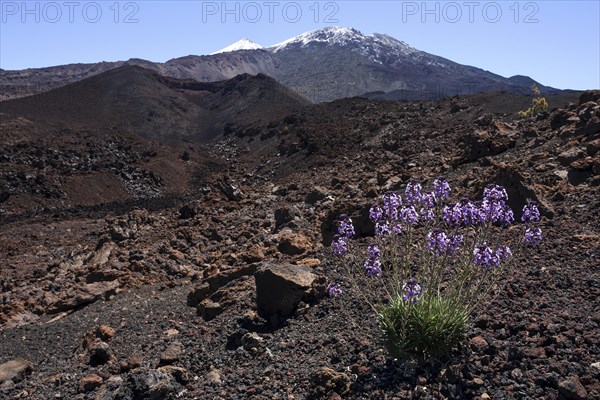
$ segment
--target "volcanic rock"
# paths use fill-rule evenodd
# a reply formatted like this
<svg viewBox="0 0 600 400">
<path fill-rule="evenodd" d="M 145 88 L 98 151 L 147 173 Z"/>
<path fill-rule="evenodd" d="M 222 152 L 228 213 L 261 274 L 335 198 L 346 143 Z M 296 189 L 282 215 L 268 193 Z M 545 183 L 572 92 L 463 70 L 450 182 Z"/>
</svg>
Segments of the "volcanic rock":
<svg viewBox="0 0 600 400">
<path fill-rule="evenodd" d="M 174 363 L 179 360 L 183 353 L 183 348 L 181 342 L 175 342 L 171 344 L 161 353 L 160 357 L 159 366 L 169 365 Z"/>
<path fill-rule="evenodd" d="M 317 285 L 322 284 L 322 280 L 311 272 L 310 268 L 298 265 L 282 264 L 266 264 L 255 274 L 256 288 L 256 298 L 258 314 L 267 319 L 272 316 L 276 315 L 282 317 L 286 317 L 291 315 L 301 301 L 313 301 L 321 294 L 315 291 Z"/>
<path fill-rule="evenodd" d="M 102 385 L 103 381 L 102 377 L 99 376 L 94 374 L 90 374 L 83 377 L 79 382 L 79 387 L 81 392 L 89 392 L 94 390 Z"/>
<path fill-rule="evenodd" d="M 566 399 L 571 400 L 582 400 L 587 399 L 588 393 L 582 385 L 577 376 L 572 376 L 568 378 L 559 382 L 558 387 L 559 391 Z"/>
<path fill-rule="evenodd" d="M 312 246 L 310 239 L 301 233 L 294 233 L 289 230 L 283 230 L 279 235 L 279 243 L 277 248 L 282 254 L 291 255 L 299 255 L 307 252 L 311 250 Z"/>
<path fill-rule="evenodd" d="M 0 383 L 10 380 L 14 382 L 18 382 L 24 379 L 28 375 L 32 373 L 32 363 L 26 360 L 22 359 L 16 359 L 0 364 Z"/>
</svg>

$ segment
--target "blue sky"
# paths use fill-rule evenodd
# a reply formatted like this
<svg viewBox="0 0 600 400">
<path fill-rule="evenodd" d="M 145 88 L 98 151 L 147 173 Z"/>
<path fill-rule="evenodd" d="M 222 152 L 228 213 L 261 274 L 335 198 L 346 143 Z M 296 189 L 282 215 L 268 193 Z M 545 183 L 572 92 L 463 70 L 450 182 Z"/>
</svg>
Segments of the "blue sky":
<svg viewBox="0 0 600 400">
<path fill-rule="evenodd" d="M 47 1 L 14 1 L 0 0 L 0 68 L 11 70 L 83 62 L 113 61 L 140 58 L 161 62 L 190 54 L 210 54 L 246 36 L 266 47 L 307 31 L 327 26 L 353 27 L 365 33 L 386 33 L 406 42 L 413 47 L 465 64 L 476 66 L 507 77 L 518 74 L 527 75 L 546 85 L 561 88 L 581 89 L 600 88 L 600 1 L 469 1 L 280 1 L 276 0 L 254 1 L 83 1 L 69 0 Z"/>
</svg>

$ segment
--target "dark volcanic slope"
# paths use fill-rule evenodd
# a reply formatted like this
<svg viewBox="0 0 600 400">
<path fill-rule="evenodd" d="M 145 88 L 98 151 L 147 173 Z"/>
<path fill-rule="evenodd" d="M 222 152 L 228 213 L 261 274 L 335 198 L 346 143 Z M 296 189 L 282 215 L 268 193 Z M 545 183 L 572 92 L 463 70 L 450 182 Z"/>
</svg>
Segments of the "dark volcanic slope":
<svg viewBox="0 0 600 400">
<path fill-rule="evenodd" d="M 0 176 L 2 208 L 6 215 L 27 217 L 27 213 L 104 205 L 111 209 L 123 202 L 130 205 L 135 201 L 181 194 L 199 184 L 191 178 L 204 175 L 207 170 L 219 170 L 202 144 L 223 134 L 224 130 L 242 127 L 250 123 L 264 123 L 281 118 L 290 112 L 306 106 L 308 102 L 267 76 L 242 75 L 228 81 L 207 83 L 163 77 L 147 69 L 125 66 L 46 93 L 0 103 Z"/>
<path fill-rule="evenodd" d="M 313 106 L 273 122 L 246 128 L 235 128 L 222 140 L 206 147 L 212 158 L 193 197 L 158 209 L 150 204 L 105 216 L 83 210 L 77 215 L 39 215 L 30 220 L 2 219 L 0 234 L 0 324 L 0 363 L 20 357 L 32 362 L 32 371 L 0 386 L 0 398 L 131 399 L 340 399 L 477 399 L 594 400 L 600 398 L 600 318 L 598 314 L 600 231 L 600 92 L 588 92 L 570 104 L 564 104 L 536 118 L 515 120 L 520 100 L 504 93 L 419 102 L 388 102 L 354 98 Z M 342 269 L 328 247 L 334 219 L 346 212 L 353 218 L 360 236 L 373 233 L 364 219 L 370 205 L 388 189 L 402 190 L 411 177 L 427 183 L 441 173 L 447 177 L 457 195 L 480 196 L 485 185 L 492 182 L 507 186 L 513 208 L 518 209 L 529 197 L 540 202 L 544 241 L 526 257 L 520 257 L 497 296 L 485 303 L 471 323 L 466 344 L 441 362 L 418 365 L 391 360 L 380 344 L 375 317 L 352 285 L 343 279 L 344 296 L 301 305 L 277 330 L 257 315 L 254 273 L 263 263 L 312 265 L 312 271 L 329 279 L 343 280 Z M 0 165 L 7 169 L 31 167 L 2 157 Z M 192 292 L 191 300 L 203 301 L 198 309 L 186 306 L 186 297 Z M 66 174 L 70 158 L 62 153 L 57 158 Z M 39 150 L 24 142 L 20 151 Z"/>
<path fill-rule="evenodd" d="M 34 96 L 0 103 L 0 113 L 26 118 L 35 122 L 60 127 L 112 130 L 114 126 L 143 138 L 167 142 L 179 142 L 184 141 L 205 142 L 221 134 L 225 124 L 245 123 L 256 120 L 260 113 L 259 121 L 280 117 L 308 103 L 273 80 L 264 76 L 255 77 L 248 75 L 243 75 L 229 82 L 211 83 L 200 85 L 190 81 L 179 82 L 173 78 L 167 79 L 149 70 L 134 66 L 124 66 L 84 80 Z"/>
</svg>

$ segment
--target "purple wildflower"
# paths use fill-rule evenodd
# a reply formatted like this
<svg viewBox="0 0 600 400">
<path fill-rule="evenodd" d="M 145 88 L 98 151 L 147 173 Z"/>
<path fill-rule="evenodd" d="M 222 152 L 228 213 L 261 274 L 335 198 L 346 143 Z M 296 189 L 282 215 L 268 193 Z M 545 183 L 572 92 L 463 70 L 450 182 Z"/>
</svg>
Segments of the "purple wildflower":
<svg viewBox="0 0 600 400">
<path fill-rule="evenodd" d="M 473 253 L 476 265 L 483 266 L 490 269 L 499 265 L 500 261 L 497 254 L 488 246 L 486 242 L 483 242 L 482 244 L 475 247 Z"/>
<path fill-rule="evenodd" d="M 410 181 L 407 185 L 407 186 L 405 190 L 405 196 L 408 203 L 414 205 L 418 204 L 421 200 L 421 192 L 422 188 L 421 184 L 415 181 Z"/>
<path fill-rule="evenodd" d="M 514 221 L 514 215 L 510 207 L 506 204 L 504 200 L 494 200 L 490 198 L 486 198 L 479 204 L 479 222 L 484 223 L 499 223 L 509 225 Z"/>
<path fill-rule="evenodd" d="M 461 226 L 474 225 L 480 222 L 481 218 L 479 207 L 466 198 L 462 198 L 459 203 L 452 206 L 445 206 L 443 209 L 443 219 L 448 225 L 455 226 Z"/>
<path fill-rule="evenodd" d="M 378 257 L 370 257 L 365 261 L 364 266 L 367 276 L 371 277 L 375 276 L 380 277 L 382 272 L 381 267 L 381 262 Z"/>
<path fill-rule="evenodd" d="M 338 234 L 343 237 L 348 238 L 352 238 L 355 234 L 355 232 L 352 220 L 345 214 L 341 216 L 340 220 L 340 224 L 338 228 Z"/>
<path fill-rule="evenodd" d="M 509 247 L 507 246 L 501 246 L 496 250 L 495 255 L 500 261 L 507 261 L 512 257 L 512 253 Z"/>
<path fill-rule="evenodd" d="M 458 248 L 462 245 L 463 237 L 462 235 L 454 235 L 449 237 L 448 235 L 439 229 L 435 229 L 427 234 L 428 242 L 427 248 L 433 252 L 436 257 L 441 256 L 445 254 L 454 254 Z"/>
<path fill-rule="evenodd" d="M 419 211 L 421 221 L 433 221 L 435 218 L 435 214 L 433 208 L 435 205 L 435 195 L 432 193 L 423 193 L 421 197 L 421 204 L 422 206 Z"/>
<path fill-rule="evenodd" d="M 451 190 L 449 183 L 447 182 L 445 178 L 440 176 L 434 182 L 434 195 L 437 203 L 440 204 L 449 197 Z"/>
<path fill-rule="evenodd" d="M 330 282 L 327 287 L 326 289 L 329 297 L 334 298 L 339 296 L 342 294 L 342 290 L 341 286 L 337 283 L 333 282 Z"/>
<path fill-rule="evenodd" d="M 370 220 L 375 223 L 380 221 L 383 217 L 383 211 L 381 207 L 377 205 L 373 205 L 370 209 L 369 216 Z"/>
<path fill-rule="evenodd" d="M 384 238 L 390 235 L 391 233 L 391 229 L 390 224 L 386 221 L 380 221 L 376 223 L 375 229 L 375 233 L 377 237 Z"/>
<path fill-rule="evenodd" d="M 542 239 L 542 232 L 541 228 L 537 227 L 535 228 L 527 228 L 524 235 L 524 240 L 526 244 L 531 245 L 535 245 L 539 243 Z"/>
<path fill-rule="evenodd" d="M 434 193 L 423 193 L 421 196 L 420 202 L 423 207 L 428 208 L 433 208 L 435 204 L 435 197 Z"/>
<path fill-rule="evenodd" d="M 374 258 L 379 258 L 380 256 L 380 250 L 376 244 L 372 244 L 368 246 L 368 251 L 369 257 Z"/>
<path fill-rule="evenodd" d="M 537 206 L 535 202 L 530 201 L 524 206 L 523 210 L 523 214 L 520 220 L 526 224 L 527 224 L 539 221 L 540 219 L 540 213 Z"/>
<path fill-rule="evenodd" d="M 417 211 L 416 211 L 414 206 L 409 206 L 407 207 L 405 206 L 401 208 L 400 213 L 400 219 L 405 223 L 408 225 L 415 225 L 418 223 L 419 217 Z"/>
<path fill-rule="evenodd" d="M 344 256 L 347 254 L 348 250 L 348 238 L 344 236 L 336 235 L 335 235 L 331 245 L 332 245 L 333 249 L 333 252 L 335 255 Z"/>
<path fill-rule="evenodd" d="M 454 254 L 458 248 L 462 246 L 464 239 L 463 235 L 457 234 L 449 237 L 450 242 L 449 243 L 448 247 L 449 251 L 450 254 Z"/>
<path fill-rule="evenodd" d="M 384 206 L 383 206 L 386 216 L 391 220 L 397 220 L 398 216 L 398 209 L 402 203 L 401 196 L 394 192 L 387 192 L 383 197 L 383 202 Z"/>
<path fill-rule="evenodd" d="M 505 200 L 509 199 L 507 193 L 504 187 L 493 184 L 489 184 L 484 189 L 484 199 L 495 201 Z"/>
<path fill-rule="evenodd" d="M 421 293 L 422 290 L 420 285 L 415 280 L 411 278 L 403 285 L 402 290 L 406 292 L 403 296 L 403 301 L 410 301 L 414 303 L 418 302 L 419 298 L 418 297 Z"/>
</svg>

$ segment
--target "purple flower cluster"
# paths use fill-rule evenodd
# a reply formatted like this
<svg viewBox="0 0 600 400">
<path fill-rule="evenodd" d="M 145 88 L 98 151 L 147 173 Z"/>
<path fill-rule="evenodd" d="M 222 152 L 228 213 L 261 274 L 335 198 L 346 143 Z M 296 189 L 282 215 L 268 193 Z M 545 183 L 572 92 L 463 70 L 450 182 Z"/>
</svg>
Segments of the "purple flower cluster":
<svg viewBox="0 0 600 400">
<path fill-rule="evenodd" d="M 486 244 L 486 241 L 481 244 L 476 246 L 473 252 L 475 265 L 484 266 L 488 269 L 496 267 L 503 261 L 509 260 L 512 255 L 511 249 L 507 246 L 501 246 L 495 251 Z"/>
<path fill-rule="evenodd" d="M 402 205 L 402 200 L 401 196 L 394 192 L 387 192 L 383 197 L 383 208 L 388 219 L 394 221 L 398 219 L 398 208 Z"/>
<path fill-rule="evenodd" d="M 330 282 L 326 288 L 328 296 L 331 298 L 334 298 L 339 296 L 342 294 L 342 290 L 341 286 L 337 283 L 333 282 Z"/>
<path fill-rule="evenodd" d="M 464 198 L 459 202 L 452 206 L 445 206 L 443 210 L 443 219 L 448 225 L 455 226 L 484 225 L 490 223 L 496 223 L 506 225 L 510 225 L 514 220 L 514 213 L 506 203 L 508 197 L 504 188 L 497 185 L 489 185 L 484 190 L 484 199 L 480 202 L 472 202 L 468 199 Z"/>
<path fill-rule="evenodd" d="M 524 236 L 524 240 L 526 244 L 531 245 L 535 245 L 539 243 L 542 239 L 542 232 L 541 228 L 537 227 L 527 227 Z"/>
<path fill-rule="evenodd" d="M 461 226 L 476 225 L 480 220 L 477 206 L 467 198 L 462 198 L 459 202 L 452 206 L 444 206 L 443 211 L 443 220 L 449 225 L 459 227 Z"/>
<path fill-rule="evenodd" d="M 364 266 L 367 276 L 371 277 L 375 276 L 380 277 L 382 272 L 381 267 L 380 254 L 380 250 L 377 245 L 371 244 L 368 248 L 369 258 L 365 261 Z"/>
<path fill-rule="evenodd" d="M 463 235 L 455 235 L 449 236 L 440 229 L 435 229 L 431 231 L 427 234 L 428 242 L 427 248 L 433 252 L 436 257 L 439 257 L 446 254 L 454 254 L 457 250 L 462 244 L 463 240 Z"/>
<path fill-rule="evenodd" d="M 538 208 L 535 202 L 529 201 L 528 201 L 527 205 L 524 206 L 523 210 L 523 214 L 520 220 L 526 224 L 537 222 L 540 220 L 540 213 Z"/>
<path fill-rule="evenodd" d="M 401 221 L 407 225 L 414 225 L 418 224 L 419 220 L 419 216 L 414 206 L 410 205 L 411 206 L 405 206 L 401 208 L 399 215 Z"/>
<path fill-rule="evenodd" d="M 423 192 L 421 184 L 416 181 L 411 181 L 407 184 L 404 195 L 404 203 L 402 196 L 395 192 L 389 192 L 384 195 L 382 199 L 382 205 L 373 205 L 369 212 L 369 217 L 376 225 L 375 231 L 377 236 L 383 238 L 392 233 L 400 233 L 402 230 L 402 225 L 416 225 L 420 222 L 430 222 L 435 220 L 435 209 L 436 204 L 440 204 L 447 199 L 450 193 L 450 187 L 447 181 L 443 177 L 439 177 L 434 182 L 434 191 L 430 192 Z"/>
<path fill-rule="evenodd" d="M 420 203 L 422 194 L 421 195 L 422 185 L 415 181 L 410 181 L 407 185 L 405 191 L 405 196 L 406 200 L 409 204 L 416 205 Z"/>
<path fill-rule="evenodd" d="M 331 244 L 333 250 L 332 250 L 334 254 L 340 256 L 344 256 L 347 254 L 348 250 L 348 239 L 344 237 L 339 235 L 335 235 L 333 240 Z"/>
<path fill-rule="evenodd" d="M 487 199 L 491 201 L 503 201 L 509 199 L 506 190 L 501 186 L 493 184 L 489 184 L 484 189 L 484 199 Z"/>
<path fill-rule="evenodd" d="M 421 221 L 434 221 L 435 217 L 434 209 L 436 198 L 434 193 L 423 193 L 421 197 L 421 207 L 419 211 Z"/>
<path fill-rule="evenodd" d="M 352 221 L 349 216 L 345 215 L 341 215 L 340 220 L 340 224 L 338 228 L 338 234 L 349 239 L 355 235 L 355 232 L 354 227 Z"/>
<path fill-rule="evenodd" d="M 438 177 L 434 182 L 434 191 L 433 193 L 435 197 L 437 203 L 440 204 L 450 196 L 451 189 L 449 184 L 444 177 Z"/>
<path fill-rule="evenodd" d="M 402 290 L 406 292 L 403 296 L 403 301 L 410 301 L 413 303 L 417 303 L 422 290 L 421 286 L 414 279 L 410 279 L 403 285 Z"/>
<path fill-rule="evenodd" d="M 508 200 L 508 196 L 506 191 L 502 186 L 496 185 L 488 185 L 484 190 L 484 198 L 480 206 L 480 211 L 479 211 L 481 223 L 497 223 L 509 225 L 514 221 L 514 215 L 510 207 L 506 204 L 506 200 Z"/>
<path fill-rule="evenodd" d="M 375 232 L 376 236 L 381 238 L 385 238 L 391 234 L 392 230 L 388 221 L 379 221 L 378 223 L 377 221 L 375 228 Z"/>
<path fill-rule="evenodd" d="M 532 201 L 528 201 L 528 203 L 524 206 L 521 221 L 525 223 L 526 227 L 524 235 L 524 242 L 528 245 L 537 245 L 542 239 L 542 232 L 541 228 L 537 227 L 533 227 L 532 224 L 540 220 L 540 213 L 538 208 L 536 204 Z"/>
<path fill-rule="evenodd" d="M 354 225 L 353 227 L 352 220 L 345 214 L 341 216 L 337 234 L 335 235 L 331 245 L 332 245 L 333 249 L 333 253 L 340 256 L 345 256 L 348 251 L 348 240 L 355 235 Z"/>
<path fill-rule="evenodd" d="M 369 215 L 370 220 L 376 223 L 381 220 L 383 219 L 383 211 L 381 207 L 377 205 L 373 205 L 370 210 Z"/>
</svg>

